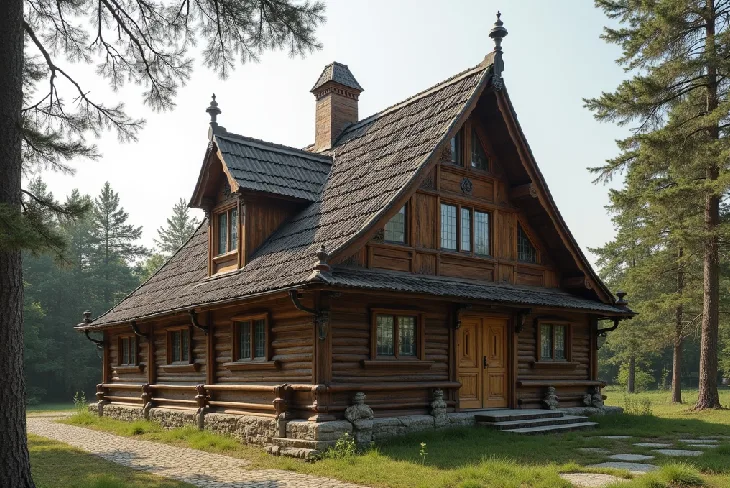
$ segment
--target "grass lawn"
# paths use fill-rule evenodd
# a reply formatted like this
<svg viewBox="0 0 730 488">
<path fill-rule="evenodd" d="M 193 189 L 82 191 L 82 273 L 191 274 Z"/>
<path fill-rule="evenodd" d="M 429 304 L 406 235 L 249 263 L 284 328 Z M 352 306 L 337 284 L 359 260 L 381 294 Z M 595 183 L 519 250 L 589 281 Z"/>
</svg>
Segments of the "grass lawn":
<svg viewBox="0 0 730 488">
<path fill-rule="evenodd" d="M 26 407 L 27 414 L 38 413 L 52 412 L 63 411 L 69 411 L 74 410 L 75 406 L 72 402 L 68 402 L 64 403 L 45 403 L 34 405 L 30 405 Z"/>
<path fill-rule="evenodd" d="M 587 471 L 584 465 L 606 461 L 606 455 L 576 450 L 581 447 L 604 447 L 615 453 L 647 454 L 656 456 L 652 463 L 661 466 L 661 471 L 641 476 L 619 486 L 626 488 L 671 488 L 701 486 L 716 488 L 730 488 L 730 412 L 726 410 L 697 413 L 689 412 L 693 392 L 688 392 L 686 405 L 671 405 L 669 392 L 652 392 L 632 396 L 636 399 L 648 398 L 652 401 L 652 415 L 626 415 L 599 417 L 600 427 L 594 431 L 542 436 L 523 436 L 476 428 L 421 433 L 397 439 L 357 456 L 348 456 L 311 463 L 265 455 L 261 449 L 242 445 L 232 439 L 191 428 L 164 431 L 157 424 L 142 421 L 129 423 L 99 418 L 89 414 L 72 417 L 65 422 L 143 439 L 169 443 L 252 460 L 252 469 L 269 468 L 285 469 L 379 487 L 532 488 L 570 488 L 570 484 L 557 476 L 561 472 Z M 720 447 L 709 449 L 702 456 L 690 458 L 671 458 L 634 446 L 635 442 L 648 441 L 677 443 L 679 439 L 704 436 L 728 436 L 720 441 Z M 609 404 L 623 404 L 623 394 L 609 391 Z M 633 435 L 629 440 L 603 440 L 600 435 Z M 730 390 L 722 391 L 722 404 L 730 404 Z M 629 477 L 626 472 L 603 470 L 624 477 Z M 424 457 L 420 454 L 422 442 L 426 444 Z"/>
<path fill-rule="evenodd" d="M 30 434 L 28 437 L 32 472 L 37 488 L 192 488 L 192 485 L 159 477 L 151 474 L 138 471 L 104 460 L 62 443 Z"/>
</svg>

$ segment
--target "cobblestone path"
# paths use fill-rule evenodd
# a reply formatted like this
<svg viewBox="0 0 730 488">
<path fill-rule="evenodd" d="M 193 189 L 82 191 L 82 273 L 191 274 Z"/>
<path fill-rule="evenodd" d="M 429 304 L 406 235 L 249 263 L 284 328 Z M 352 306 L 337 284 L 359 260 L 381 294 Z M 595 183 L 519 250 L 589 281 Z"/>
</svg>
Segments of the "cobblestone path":
<svg viewBox="0 0 730 488">
<path fill-rule="evenodd" d="M 246 470 L 247 461 L 226 456 L 152 442 L 132 439 L 74 426 L 56 423 L 49 417 L 29 417 L 27 419 L 27 432 L 65 443 L 116 463 L 138 470 L 149 472 L 161 476 L 186 482 L 199 487 L 214 488 L 363 488 L 358 485 L 281 470 Z"/>
</svg>

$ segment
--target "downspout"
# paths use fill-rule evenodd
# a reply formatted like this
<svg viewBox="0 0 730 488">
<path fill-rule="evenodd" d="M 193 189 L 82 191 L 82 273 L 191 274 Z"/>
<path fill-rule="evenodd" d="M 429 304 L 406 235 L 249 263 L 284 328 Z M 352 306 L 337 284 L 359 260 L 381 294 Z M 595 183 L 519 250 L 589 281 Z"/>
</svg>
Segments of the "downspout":
<svg viewBox="0 0 730 488">
<path fill-rule="evenodd" d="M 199 323 L 197 316 L 197 314 L 194 309 L 190 309 L 189 312 L 190 317 L 192 326 L 198 329 L 203 331 L 206 336 L 208 335 L 209 330 L 209 326 L 204 326 Z"/>
</svg>

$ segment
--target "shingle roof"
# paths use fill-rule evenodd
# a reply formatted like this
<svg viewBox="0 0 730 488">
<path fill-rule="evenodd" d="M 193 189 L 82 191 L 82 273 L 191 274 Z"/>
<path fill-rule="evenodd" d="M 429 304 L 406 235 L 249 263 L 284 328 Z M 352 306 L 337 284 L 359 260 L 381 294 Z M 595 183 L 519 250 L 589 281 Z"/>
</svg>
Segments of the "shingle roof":
<svg viewBox="0 0 730 488">
<path fill-rule="evenodd" d="M 207 278 L 207 230 L 205 221 L 187 244 L 177 253 L 152 277 L 111 310 L 97 318 L 91 325 L 95 326 L 135 320 L 161 313 L 213 303 L 307 283 L 317 261 L 316 254 L 322 244 L 331 253 L 338 251 L 361 232 L 377 221 L 425 164 L 476 95 L 488 82 L 491 65 L 483 63 L 381 112 L 350 126 L 340 137 L 328 154 L 333 158 L 328 178 L 318 198 L 280 228 L 256 251 L 251 260 L 240 270 Z"/>
<path fill-rule="evenodd" d="M 332 272 L 320 274 L 320 281 L 329 285 L 365 289 L 382 290 L 425 294 L 469 300 L 482 300 L 508 304 L 552 307 L 585 310 L 615 314 L 631 314 L 628 310 L 598 301 L 581 298 L 559 289 L 517 285 L 505 283 L 476 281 L 468 279 L 418 275 L 407 273 L 349 267 L 333 267 Z"/>
<path fill-rule="evenodd" d="M 365 91 L 359 84 L 349 69 L 348 66 L 337 62 L 333 62 L 325 67 L 311 91 L 314 91 L 330 81 L 361 91 Z"/>
<path fill-rule="evenodd" d="M 314 202 L 318 197 L 330 171 L 331 161 L 330 157 L 242 136 L 227 133 L 214 135 L 214 140 L 225 165 L 231 175 L 240 187 L 247 190 L 260 191 Z"/>
<path fill-rule="evenodd" d="M 236 135 L 215 135 L 215 141 L 238 182 L 258 188 L 266 184 L 280 192 L 289 191 L 312 202 L 280 227 L 256 252 L 242 270 L 207 277 L 208 251 L 207 222 L 203 222 L 191 238 L 158 272 L 115 307 L 95 320 L 90 327 L 115 324 L 279 290 L 311 282 L 316 277 L 320 283 L 364 288 L 393 289 L 446 296 L 612 312 L 621 311 L 613 306 L 576 297 L 562 291 L 497 284 L 473 283 L 463 280 L 369 271 L 356 272 L 338 267 L 329 275 L 313 275 L 317 252 L 322 244 L 330 254 L 340 251 L 379 220 L 407 189 L 464 114 L 475 102 L 490 78 L 491 63 L 485 62 L 385 110 L 348 127 L 325 157 Z M 265 161 L 279 168 L 275 171 L 263 165 Z M 281 173 L 298 177 L 276 179 Z M 331 164 L 326 180 L 324 174 L 329 160 Z"/>
</svg>

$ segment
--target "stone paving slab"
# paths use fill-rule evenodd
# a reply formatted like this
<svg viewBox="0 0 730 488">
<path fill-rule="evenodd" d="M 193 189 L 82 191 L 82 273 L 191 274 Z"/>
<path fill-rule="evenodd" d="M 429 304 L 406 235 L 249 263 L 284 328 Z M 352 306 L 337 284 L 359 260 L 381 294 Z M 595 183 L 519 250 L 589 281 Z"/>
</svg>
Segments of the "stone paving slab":
<svg viewBox="0 0 730 488">
<path fill-rule="evenodd" d="M 198 487 L 213 488 L 357 488 L 361 486 L 332 479 L 317 477 L 280 470 L 247 470 L 248 461 L 193 449 L 177 447 L 153 442 L 127 438 L 74 426 L 56 423 L 51 418 L 27 417 L 27 432 L 65 443 L 91 453 L 105 459 L 137 470 L 149 472 L 161 476 L 186 482 Z"/>
<path fill-rule="evenodd" d="M 580 448 L 577 448 L 578 451 L 589 453 L 604 454 L 610 454 L 611 451 L 607 449 L 603 448 L 591 447 L 584 447 Z"/>
<path fill-rule="evenodd" d="M 703 438 L 701 439 L 679 439 L 679 442 L 690 444 L 717 444 L 719 441 L 716 439 Z"/>
<path fill-rule="evenodd" d="M 659 469 L 657 465 L 639 463 L 623 462 L 616 461 L 614 462 L 607 462 L 586 466 L 589 468 L 608 468 L 628 470 L 632 474 L 642 474 Z"/>
<path fill-rule="evenodd" d="M 719 446 L 720 445 L 712 444 L 687 444 L 687 447 L 698 448 L 704 449 L 713 448 L 718 448 Z"/>
<path fill-rule="evenodd" d="M 622 435 L 615 435 L 611 436 L 607 435 L 605 436 L 598 436 L 601 438 L 615 440 L 619 440 L 628 439 L 632 438 L 632 436 Z"/>
<path fill-rule="evenodd" d="M 602 488 L 610 484 L 617 483 L 626 482 L 630 480 L 607 474 L 587 473 L 562 473 L 559 476 L 572 484 L 576 487 L 581 488 Z"/>
<path fill-rule="evenodd" d="M 702 455 L 703 451 L 688 450 L 678 449 L 655 449 L 653 451 L 666 456 L 679 457 L 694 457 Z"/>
<path fill-rule="evenodd" d="M 654 456 L 634 454 L 616 454 L 608 457 L 610 459 L 620 461 L 628 461 L 632 462 L 637 461 L 647 461 L 655 458 Z"/>
<path fill-rule="evenodd" d="M 646 442 L 643 442 L 639 443 L 635 443 L 632 445 L 639 447 L 661 448 L 668 448 L 672 447 L 672 443 L 664 443 Z"/>
</svg>

